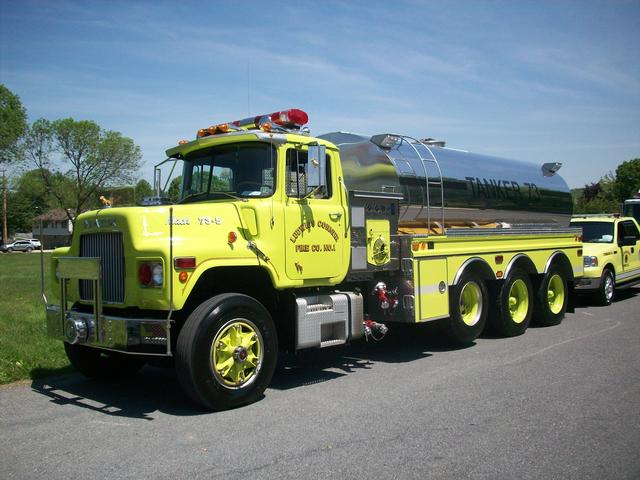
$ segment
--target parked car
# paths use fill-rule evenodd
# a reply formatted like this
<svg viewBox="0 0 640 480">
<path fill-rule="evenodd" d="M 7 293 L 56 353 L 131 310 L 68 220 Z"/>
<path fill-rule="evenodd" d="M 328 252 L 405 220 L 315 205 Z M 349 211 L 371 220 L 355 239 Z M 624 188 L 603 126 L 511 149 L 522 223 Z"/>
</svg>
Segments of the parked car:
<svg viewBox="0 0 640 480">
<path fill-rule="evenodd" d="M 5 244 L 1 244 L 0 247 L 0 253 L 6 253 L 8 252 L 7 247 Z"/>
<path fill-rule="evenodd" d="M 6 251 L 10 253 L 14 251 L 20 251 L 28 253 L 38 248 L 31 240 L 17 240 L 12 243 L 6 245 Z"/>
</svg>

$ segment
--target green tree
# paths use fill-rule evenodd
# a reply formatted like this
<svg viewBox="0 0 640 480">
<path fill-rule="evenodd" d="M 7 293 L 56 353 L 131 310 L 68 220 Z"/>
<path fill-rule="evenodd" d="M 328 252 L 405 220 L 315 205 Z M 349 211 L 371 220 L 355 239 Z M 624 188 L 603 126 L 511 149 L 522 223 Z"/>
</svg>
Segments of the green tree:
<svg viewBox="0 0 640 480">
<path fill-rule="evenodd" d="M 76 121 L 71 118 L 53 121 L 40 119 L 33 123 L 26 134 L 24 145 L 27 159 L 30 164 L 40 171 L 46 188 L 56 200 L 59 207 L 66 208 L 71 220 L 84 210 L 95 207 L 102 190 L 125 184 L 130 184 L 139 166 L 141 157 L 140 148 L 129 138 L 122 136 L 119 132 L 102 130 L 98 124 L 92 121 Z M 70 183 L 56 181 L 54 173 L 61 173 Z"/>
<path fill-rule="evenodd" d="M 37 216 L 46 212 L 57 204 L 54 198 L 49 193 L 42 179 L 42 173 L 37 170 L 31 170 L 24 173 L 19 177 L 12 181 L 11 189 L 8 195 L 8 211 L 7 215 L 11 233 L 32 231 L 33 219 Z M 69 185 L 69 181 L 61 173 L 53 174 L 50 171 L 45 173 L 51 176 L 53 182 Z"/>
<path fill-rule="evenodd" d="M 576 202 L 575 209 L 575 213 L 611 213 L 618 212 L 620 208 L 619 202 L 615 198 L 614 190 L 616 183 L 614 176 L 610 173 L 600 179 L 598 182 L 589 184 L 584 187 L 581 194 Z"/>
<path fill-rule="evenodd" d="M 0 163 L 14 161 L 19 157 L 18 141 L 25 134 L 27 127 L 27 118 L 25 109 L 24 109 L 18 96 L 14 94 L 2 84 L 0 84 Z"/>
<path fill-rule="evenodd" d="M 622 162 L 616 169 L 616 182 L 614 192 L 617 200 L 621 202 L 628 198 L 632 198 L 640 189 L 640 158 Z"/>
<path fill-rule="evenodd" d="M 154 195 L 154 191 L 152 187 L 146 180 L 142 179 L 135 186 L 135 195 L 136 203 L 140 203 L 146 197 L 150 197 Z"/>
<path fill-rule="evenodd" d="M 178 176 L 171 181 L 167 190 L 166 194 L 173 202 L 177 201 L 180 197 L 182 182 L 182 176 Z"/>
</svg>

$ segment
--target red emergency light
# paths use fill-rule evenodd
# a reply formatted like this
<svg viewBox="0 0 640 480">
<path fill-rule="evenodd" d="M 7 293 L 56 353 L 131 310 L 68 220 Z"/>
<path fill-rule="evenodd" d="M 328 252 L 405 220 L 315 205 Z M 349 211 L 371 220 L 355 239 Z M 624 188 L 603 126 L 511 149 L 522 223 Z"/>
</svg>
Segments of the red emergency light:
<svg viewBox="0 0 640 480">
<path fill-rule="evenodd" d="M 274 125 L 287 129 L 298 130 L 308 122 L 308 116 L 306 112 L 298 109 L 289 109 L 268 114 L 260 115 L 205 128 L 198 130 L 197 135 L 198 138 L 223 133 L 227 133 L 232 130 L 237 129 L 249 130 L 252 129 L 261 129 L 268 132 L 272 131 Z"/>
<path fill-rule="evenodd" d="M 298 109 L 289 109 L 268 114 L 260 115 L 231 122 L 234 126 L 242 128 L 260 128 L 261 124 L 268 122 L 272 122 L 277 125 L 287 128 L 299 128 L 308 122 L 308 116 L 306 112 Z"/>
</svg>

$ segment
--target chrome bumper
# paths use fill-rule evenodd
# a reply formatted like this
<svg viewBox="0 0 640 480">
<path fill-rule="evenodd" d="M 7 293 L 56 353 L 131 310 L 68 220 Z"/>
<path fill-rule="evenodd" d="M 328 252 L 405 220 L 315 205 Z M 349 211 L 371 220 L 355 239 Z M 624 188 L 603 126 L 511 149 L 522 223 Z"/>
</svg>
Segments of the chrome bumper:
<svg viewBox="0 0 640 480">
<path fill-rule="evenodd" d="M 105 315 L 100 315 L 98 323 L 94 314 L 71 310 L 67 310 L 63 316 L 60 306 L 56 305 L 47 305 L 46 310 L 47 333 L 50 337 L 70 343 L 77 343 L 92 346 L 117 350 L 126 351 L 133 346 L 152 345 L 168 347 L 169 334 L 166 319 L 138 319 Z M 167 347 L 167 354 L 171 354 Z"/>
<path fill-rule="evenodd" d="M 600 288 L 601 278 L 586 278 L 584 277 L 579 279 L 579 280 L 575 282 L 574 290 L 579 291 L 584 290 L 582 291 L 591 290 L 596 290 Z"/>
<path fill-rule="evenodd" d="M 95 347 L 149 354 L 171 355 L 170 326 L 170 318 L 131 318 L 108 315 L 104 315 L 103 311 L 101 282 L 102 275 L 100 258 L 84 257 L 60 257 L 57 264 L 56 275 L 59 280 L 61 305 L 46 304 L 47 332 L 49 336 L 73 344 L 83 344 Z M 91 281 L 93 296 L 92 313 L 67 308 L 67 286 L 70 279 Z M 131 348 L 138 346 L 160 346 L 160 352 L 157 348 Z"/>
</svg>

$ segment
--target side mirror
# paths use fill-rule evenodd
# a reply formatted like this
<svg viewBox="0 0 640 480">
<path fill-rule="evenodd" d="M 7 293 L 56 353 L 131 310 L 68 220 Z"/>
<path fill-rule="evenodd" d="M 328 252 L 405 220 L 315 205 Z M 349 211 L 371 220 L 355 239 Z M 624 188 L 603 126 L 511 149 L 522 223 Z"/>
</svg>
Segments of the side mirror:
<svg viewBox="0 0 640 480">
<path fill-rule="evenodd" d="M 322 186 L 326 186 L 326 148 L 322 145 L 313 145 L 308 147 L 307 187 L 312 188 L 317 188 Z"/>
</svg>

